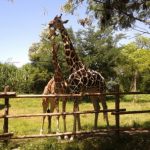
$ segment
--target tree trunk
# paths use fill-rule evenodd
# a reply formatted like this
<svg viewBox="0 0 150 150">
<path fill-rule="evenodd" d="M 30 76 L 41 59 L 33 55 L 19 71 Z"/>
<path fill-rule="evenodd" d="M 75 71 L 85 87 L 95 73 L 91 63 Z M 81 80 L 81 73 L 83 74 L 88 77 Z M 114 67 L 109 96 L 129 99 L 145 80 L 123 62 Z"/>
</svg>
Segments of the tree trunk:
<svg viewBox="0 0 150 150">
<path fill-rule="evenodd" d="M 136 70 L 133 75 L 133 78 L 131 82 L 130 91 L 133 92 L 137 92 L 137 84 L 138 72 Z M 137 99 L 137 95 L 134 95 L 133 97 L 133 101 L 134 103 Z"/>
</svg>

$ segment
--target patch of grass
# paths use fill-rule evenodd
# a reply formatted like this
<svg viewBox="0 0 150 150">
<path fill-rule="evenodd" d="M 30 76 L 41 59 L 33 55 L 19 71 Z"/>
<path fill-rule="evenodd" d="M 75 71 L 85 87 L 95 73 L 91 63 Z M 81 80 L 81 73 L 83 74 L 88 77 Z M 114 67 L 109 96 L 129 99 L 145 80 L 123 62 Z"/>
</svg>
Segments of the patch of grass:
<svg viewBox="0 0 150 150">
<path fill-rule="evenodd" d="M 129 95 L 121 96 L 121 102 L 134 102 L 134 100 L 137 104 L 137 102 L 140 103 L 148 102 L 149 104 L 150 100 L 150 95 L 148 94 L 139 94 L 135 95 Z"/>
</svg>

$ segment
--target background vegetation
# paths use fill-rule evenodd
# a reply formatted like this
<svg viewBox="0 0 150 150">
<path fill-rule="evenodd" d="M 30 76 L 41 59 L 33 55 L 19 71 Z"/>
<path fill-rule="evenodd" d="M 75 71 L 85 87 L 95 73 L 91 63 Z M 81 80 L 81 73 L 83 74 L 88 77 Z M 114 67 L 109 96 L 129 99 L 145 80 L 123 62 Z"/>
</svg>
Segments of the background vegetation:
<svg viewBox="0 0 150 150">
<path fill-rule="evenodd" d="M 79 56 L 87 66 L 102 73 L 106 80 L 109 89 L 116 83 L 120 84 L 122 91 L 150 91 L 150 54 L 150 38 L 139 35 L 137 35 L 134 42 L 129 43 L 125 45 L 120 45 L 119 43 L 121 39 L 125 38 L 125 35 L 121 34 L 114 34 L 114 30 L 110 29 L 104 31 L 98 30 L 95 31 L 95 27 L 91 27 L 84 30 L 80 30 L 75 32 L 70 28 L 68 30 L 77 52 Z M 11 89 L 19 93 L 42 93 L 44 87 L 53 75 L 54 69 L 52 65 L 51 48 L 51 42 L 47 38 L 48 34 L 48 30 L 46 28 L 41 34 L 41 38 L 39 42 L 32 44 L 29 49 L 29 58 L 31 63 L 26 64 L 20 68 L 18 68 L 12 64 L 6 63 L 0 63 L 0 91 L 3 91 L 4 85 L 10 85 Z M 60 37 L 57 39 L 61 46 L 59 51 L 58 58 L 65 77 L 66 79 L 69 73 L 65 59 L 63 51 L 63 46 Z"/>
</svg>

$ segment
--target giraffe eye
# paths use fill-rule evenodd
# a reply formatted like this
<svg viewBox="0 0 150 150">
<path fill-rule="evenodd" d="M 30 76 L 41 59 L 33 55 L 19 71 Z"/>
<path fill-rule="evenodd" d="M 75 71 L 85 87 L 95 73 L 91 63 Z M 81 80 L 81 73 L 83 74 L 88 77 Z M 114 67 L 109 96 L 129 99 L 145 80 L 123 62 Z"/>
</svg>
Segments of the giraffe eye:
<svg viewBox="0 0 150 150">
<path fill-rule="evenodd" d="M 62 20 L 58 19 L 58 23 L 62 22 L 60 21 Z"/>
</svg>

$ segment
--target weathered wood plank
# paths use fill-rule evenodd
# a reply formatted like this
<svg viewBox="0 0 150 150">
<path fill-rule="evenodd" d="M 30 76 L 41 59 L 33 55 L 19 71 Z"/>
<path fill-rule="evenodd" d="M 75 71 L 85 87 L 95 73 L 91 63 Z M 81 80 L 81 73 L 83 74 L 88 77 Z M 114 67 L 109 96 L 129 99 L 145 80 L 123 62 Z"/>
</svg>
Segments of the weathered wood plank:
<svg viewBox="0 0 150 150">
<path fill-rule="evenodd" d="M 29 117 L 33 117 L 48 116 L 56 116 L 67 115 L 82 114 L 89 114 L 98 113 L 96 112 L 100 113 L 107 112 L 112 112 L 116 110 L 114 109 L 109 109 L 107 110 L 102 110 L 96 111 L 92 110 L 79 112 L 70 112 L 56 113 L 46 113 L 32 114 L 26 114 L 14 115 L 10 115 L 4 116 L 6 115 L 1 115 L 0 118 L 14 118 Z M 119 111 L 126 111 L 126 109 L 119 109 Z"/>
<path fill-rule="evenodd" d="M 122 112 L 124 111 L 120 112 L 113 112 L 110 114 L 114 115 L 119 114 L 119 115 L 132 114 L 145 113 L 150 113 L 150 110 L 145 110 L 141 111 L 137 110 L 138 111 L 126 111 Z"/>
<path fill-rule="evenodd" d="M 15 98 L 16 96 L 16 92 L 0 92 L 0 98 L 4 98 L 8 97 L 11 98 Z"/>
</svg>

